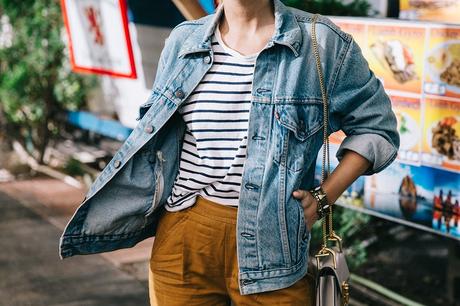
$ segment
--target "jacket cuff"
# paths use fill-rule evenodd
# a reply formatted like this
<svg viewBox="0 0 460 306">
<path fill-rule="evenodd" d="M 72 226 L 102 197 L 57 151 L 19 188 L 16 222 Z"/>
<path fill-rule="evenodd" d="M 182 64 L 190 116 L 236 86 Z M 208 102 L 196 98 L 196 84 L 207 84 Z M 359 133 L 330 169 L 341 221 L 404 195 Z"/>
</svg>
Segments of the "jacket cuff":
<svg viewBox="0 0 460 306">
<path fill-rule="evenodd" d="M 350 135 L 345 138 L 341 144 L 336 154 L 337 159 L 340 161 L 345 153 L 345 150 L 351 150 L 361 155 L 371 162 L 371 166 L 362 175 L 371 175 L 380 172 L 396 159 L 398 150 L 388 141 L 380 135 L 371 133 L 365 133 L 367 134 Z"/>
</svg>

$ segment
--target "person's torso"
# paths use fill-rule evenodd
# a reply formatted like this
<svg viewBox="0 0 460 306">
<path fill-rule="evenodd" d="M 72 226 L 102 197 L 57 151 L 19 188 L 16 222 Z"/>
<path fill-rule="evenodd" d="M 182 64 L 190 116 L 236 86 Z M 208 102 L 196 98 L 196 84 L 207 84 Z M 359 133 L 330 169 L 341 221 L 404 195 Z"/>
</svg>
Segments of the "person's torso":
<svg viewBox="0 0 460 306">
<path fill-rule="evenodd" d="M 254 66 L 246 133 L 247 137 L 245 162 L 241 172 L 238 205 L 238 253 L 241 293 L 246 294 L 283 286 L 305 272 L 310 234 L 306 227 L 301 202 L 290 194 L 298 188 L 307 190 L 313 187 L 317 154 L 322 144 L 323 110 L 321 94 L 310 37 L 311 14 L 284 6 L 279 0 L 274 0 L 276 7 L 277 28 L 274 36 L 258 56 Z M 66 228 L 61 240 L 60 253 L 62 257 L 101 252 L 131 246 L 154 234 L 160 213 L 172 191 L 178 173 L 187 125 L 179 111 L 218 58 L 212 49 L 209 31 L 217 21 L 214 14 L 197 20 L 184 22 L 173 30 L 162 53 L 162 69 L 158 74 L 147 102 L 140 107 L 139 123 L 120 149 L 91 186 L 83 202 Z M 326 18 L 320 17 L 317 26 L 317 34 L 326 87 L 331 89 L 352 37 L 343 32 Z M 337 118 L 331 115 L 329 133 L 334 132 L 332 128 L 340 125 Z"/>
</svg>

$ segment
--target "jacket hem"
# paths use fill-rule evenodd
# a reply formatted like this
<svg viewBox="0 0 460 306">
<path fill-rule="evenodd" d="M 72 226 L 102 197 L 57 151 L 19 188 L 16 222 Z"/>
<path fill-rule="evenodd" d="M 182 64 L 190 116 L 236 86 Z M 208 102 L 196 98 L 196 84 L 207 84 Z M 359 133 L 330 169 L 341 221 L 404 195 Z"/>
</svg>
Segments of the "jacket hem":
<svg viewBox="0 0 460 306">
<path fill-rule="evenodd" d="M 107 252 L 123 248 L 128 248 L 132 247 L 141 241 L 155 235 L 156 231 L 156 226 L 149 226 L 138 232 L 128 234 L 114 235 L 74 235 L 61 237 L 59 245 L 60 245 L 60 250 L 59 254 L 61 259 L 77 255 L 86 255 Z"/>
<path fill-rule="evenodd" d="M 268 271 L 252 272 L 248 272 L 240 273 L 240 278 L 239 285 L 241 295 L 245 295 L 283 289 L 291 286 L 304 277 L 308 271 L 307 269 L 308 255 L 306 254 L 299 263 L 290 268 L 284 269 L 276 269 Z"/>
</svg>

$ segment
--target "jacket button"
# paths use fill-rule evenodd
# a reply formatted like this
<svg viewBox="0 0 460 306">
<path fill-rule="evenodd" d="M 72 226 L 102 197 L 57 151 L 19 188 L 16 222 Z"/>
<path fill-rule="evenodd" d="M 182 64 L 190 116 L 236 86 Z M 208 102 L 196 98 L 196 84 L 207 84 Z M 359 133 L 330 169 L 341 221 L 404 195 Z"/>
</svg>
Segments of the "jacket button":
<svg viewBox="0 0 460 306">
<path fill-rule="evenodd" d="M 266 88 L 257 88 L 256 91 L 258 93 L 263 94 L 261 93 L 271 92 L 271 90 Z"/>
<path fill-rule="evenodd" d="M 114 167 L 117 168 L 119 168 L 121 165 L 121 161 L 120 160 L 116 160 L 114 163 Z"/>
<path fill-rule="evenodd" d="M 183 91 L 184 90 L 179 89 L 175 91 L 175 97 L 179 98 L 180 99 L 184 98 L 185 94 Z"/>
<path fill-rule="evenodd" d="M 144 129 L 145 132 L 150 134 L 151 132 L 152 134 L 155 129 L 154 126 L 150 126 L 152 125 L 148 126 Z"/>
<path fill-rule="evenodd" d="M 253 234 L 245 232 L 243 232 L 240 234 L 242 237 L 249 238 L 253 238 L 254 236 Z"/>
<path fill-rule="evenodd" d="M 208 55 L 204 57 L 204 61 L 207 65 L 208 64 L 211 62 L 211 57 Z"/>
<path fill-rule="evenodd" d="M 258 188 L 258 186 L 251 183 L 246 183 L 245 186 L 246 189 L 251 190 Z"/>
<path fill-rule="evenodd" d="M 252 137 L 252 139 L 257 140 L 265 140 L 265 137 L 257 135 L 258 134 L 254 134 Z"/>
</svg>

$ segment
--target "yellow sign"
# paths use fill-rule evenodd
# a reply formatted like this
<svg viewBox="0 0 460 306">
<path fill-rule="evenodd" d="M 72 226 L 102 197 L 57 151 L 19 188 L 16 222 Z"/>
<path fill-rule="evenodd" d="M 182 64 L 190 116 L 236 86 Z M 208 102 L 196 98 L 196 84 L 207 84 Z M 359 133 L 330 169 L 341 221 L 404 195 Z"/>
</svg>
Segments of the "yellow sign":
<svg viewBox="0 0 460 306">
<path fill-rule="evenodd" d="M 460 1 L 456 0 L 400 0 L 400 18 L 405 19 L 427 21 L 435 21 L 451 23 L 460 23 Z"/>
</svg>

